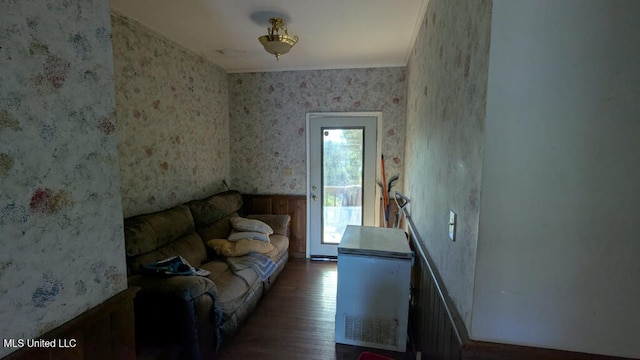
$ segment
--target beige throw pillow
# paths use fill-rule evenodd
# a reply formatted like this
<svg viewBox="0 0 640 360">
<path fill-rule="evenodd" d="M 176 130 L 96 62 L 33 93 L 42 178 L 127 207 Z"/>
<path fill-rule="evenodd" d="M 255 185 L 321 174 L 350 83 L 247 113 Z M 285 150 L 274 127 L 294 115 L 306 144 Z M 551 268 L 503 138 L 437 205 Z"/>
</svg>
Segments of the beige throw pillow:
<svg viewBox="0 0 640 360">
<path fill-rule="evenodd" d="M 259 220 L 255 219 L 251 219 L 240 217 L 233 217 L 230 219 L 233 229 L 239 232 L 253 232 L 264 233 L 268 235 L 273 234 L 273 229 L 267 224 Z"/>
<path fill-rule="evenodd" d="M 236 241 L 244 239 L 257 240 L 266 242 L 270 242 L 270 239 L 268 234 L 259 232 L 253 232 L 245 231 L 241 232 L 233 230 L 232 231 L 230 235 L 229 234 L 228 240 L 232 241 Z"/>
<path fill-rule="evenodd" d="M 234 242 L 224 239 L 212 239 L 207 242 L 207 245 L 214 250 L 220 255 L 228 257 L 243 256 L 251 252 L 262 253 L 262 254 L 267 253 L 273 250 L 273 245 L 267 242 L 257 240 L 243 239 Z"/>
</svg>

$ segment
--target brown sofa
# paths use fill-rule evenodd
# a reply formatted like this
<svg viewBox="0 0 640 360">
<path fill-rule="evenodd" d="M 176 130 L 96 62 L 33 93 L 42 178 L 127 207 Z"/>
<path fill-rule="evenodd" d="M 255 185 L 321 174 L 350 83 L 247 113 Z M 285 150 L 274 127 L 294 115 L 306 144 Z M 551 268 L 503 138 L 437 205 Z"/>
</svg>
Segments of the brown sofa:
<svg viewBox="0 0 640 360">
<path fill-rule="evenodd" d="M 249 315 L 255 307 L 263 293 L 267 290 L 282 270 L 288 259 L 289 235 L 288 230 L 290 218 L 286 215 L 245 215 L 242 210 L 242 195 L 236 191 L 227 191 L 158 212 L 125 219 L 125 237 L 129 285 L 141 287 L 135 302 L 136 336 L 141 347 L 157 346 L 166 349 L 164 357 L 184 359 L 213 359 L 224 338 L 230 336 Z M 232 229 L 230 218 L 234 216 L 256 218 L 269 225 L 275 232 L 269 236 L 273 249 L 266 254 L 272 261 L 270 275 L 257 271 L 252 267 L 240 268 L 229 260 L 243 260 L 243 258 L 224 258 L 206 245 L 209 239 L 227 239 Z M 194 267 L 210 271 L 209 276 L 161 276 L 145 272 L 144 265 L 176 255 L 181 256 Z"/>
</svg>

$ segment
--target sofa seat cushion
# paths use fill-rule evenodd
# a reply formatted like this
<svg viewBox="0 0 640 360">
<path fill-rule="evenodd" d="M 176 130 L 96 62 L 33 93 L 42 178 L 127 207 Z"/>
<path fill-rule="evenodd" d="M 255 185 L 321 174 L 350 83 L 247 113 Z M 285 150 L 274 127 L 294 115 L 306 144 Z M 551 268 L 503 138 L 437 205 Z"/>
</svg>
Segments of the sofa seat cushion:
<svg viewBox="0 0 640 360">
<path fill-rule="evenodd" d="M 284 256 L 284 254 L 288 252 L 289 244 L 289 238 L 283 235 L 274 234 L 270 236 L 270 242 L 274 249 L 269 252 L 264 254 L 276 263 L 278 263 L 280 259 Z"/>
<path fill-rule="evenodd" d="M 215 283 L 217 290 L 217 305 L 219 309 L 223 314 L 222 322 L 233 316 L 238 310 L 242 308 L 247 298 L 255 292 L 257 288 L 261 288 L 262 284 L 255 271 L 249 268 L 234 273 L 229 267 L 226 262 L 220 261 L 212 261 L 207 263 L 202 264 L 201 268 L 211 272 L 211 274 L 207 277 Z"/>
</svg>

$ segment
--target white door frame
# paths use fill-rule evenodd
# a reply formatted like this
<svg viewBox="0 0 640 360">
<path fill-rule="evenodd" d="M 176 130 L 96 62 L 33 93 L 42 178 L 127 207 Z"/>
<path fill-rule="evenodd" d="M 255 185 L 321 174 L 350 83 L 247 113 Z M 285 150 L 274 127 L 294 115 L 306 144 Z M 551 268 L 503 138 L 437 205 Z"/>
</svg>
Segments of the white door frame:
<svg viewBox="0 0 640 360">
<path fill-rule="evenodd" d="M 324 117 L 376 117 L 376 160 L 381 159 L 382 149 L 382 112 L 310 112 L 306 114 L 306 180 L 307 185 L 306 198 L 306 211 L 307 215 L 306 224 L 306 257 L 310 259 L 310 243 L 311 239 L 310 228 L 310 216 L 311 201 L 309 200 L 311 196 L 311 185 L 309 179 L 310 173 L 310 130 L 310 121 L 315 118 Z M 380 212 L 380 206 L 374 206 L 374 216 L 375 226 L 379 226 Z M 375 185 L 375 198 L 371 199 L 377 204 L 382 195 L 380 187 Z M 376 182 L 378 179 L 381 164 L 377 160 L 375 166 Z"/>
</svg>

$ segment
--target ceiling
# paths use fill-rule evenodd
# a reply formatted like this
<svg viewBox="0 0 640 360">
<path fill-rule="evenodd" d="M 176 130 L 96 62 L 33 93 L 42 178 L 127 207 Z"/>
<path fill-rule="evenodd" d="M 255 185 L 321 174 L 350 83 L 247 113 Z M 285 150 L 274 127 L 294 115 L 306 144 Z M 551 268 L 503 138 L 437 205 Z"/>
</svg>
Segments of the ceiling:
<svg viewBox="0 0 640 360">
<path fill-rule="evenodd" d="M 230 73 L 243 72 L 405 66 L 429 0 L 184 0 L 111 0 L 111 7 L 114 12 L 142 23 L 156 32 L 216 64 Z M 258 37 L 267 33 L 268 19 L 275 16 L 285 18 L 290 36 L 297 35 L 301 40 L 278 61 L 264 50 L 258 41 Z"/>
</svg>

